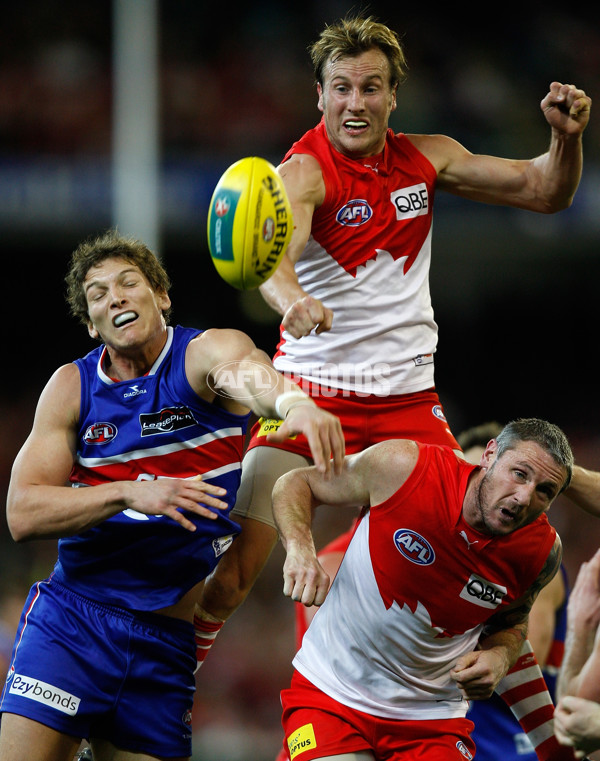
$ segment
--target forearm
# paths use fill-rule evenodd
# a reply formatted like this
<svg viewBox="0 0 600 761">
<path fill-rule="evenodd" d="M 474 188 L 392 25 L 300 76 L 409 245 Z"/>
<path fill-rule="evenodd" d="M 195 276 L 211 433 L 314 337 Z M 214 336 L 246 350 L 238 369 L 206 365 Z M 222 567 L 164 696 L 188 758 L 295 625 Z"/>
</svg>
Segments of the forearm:
<svg viewBox="0 0 600 761">
<path fill-rule="evenodd" d="M 564 494 L 579 507 L 592 515 L 600 517 L 600 473 L 588 470 L 579 466 L 575 466 L 573 470 L 573 477 L 571 483 Z"/>
<path fill-rule="evenodd" d="M 274 311 L 283 316 L 292 304 L 301 299 L 307 295 L 300 285 L 292 261 L 286 253 L 275 273 L 259 288 L 261 294 L 265 301 Z"/>
<path fill-rule="evenodd" d="M 55 538 L 73 535 L 83 532 L 124 509 L 126 505 L 124 494 L 129 482 L 115 482 L 96 486 L 76 488 L 68 486 L 32 485 L 10 490 L 7 502 L 7 519 L 12 538 L 18 542 L 37 539 Z"/>
<path fill-rule="evenodd" d="M 316 558 L 316 552 L 311 528 L 314 508 L 312 492 L 307 477 L 307 469 L 298 469 L 281 476 L 276 482 L 272 493 L 273 515 L 284 549 L 289 552 L 294 548 L 302 548 L 310 553 L 314 552 Z"/>
<path fill-rule="evenodd" d="M 496 631 L 485 631 L 479 642 L 479 649 L 488 651 L 492 650 L 496 652 L 503 663 L 501 677 L 505 675 L 510 668 L 515 664 L 521 652 L 523 645 L 527 638 L 528 623 L 526 621 L 508 628 Z"/>
<path fill-rule="evenodd" d="M 292 382 L 284 376 L 278 374 L 277 381 L 272 390 L 265 394 L 256 397 L 253 404 L 252 409 L 258 416 L 280 420 L 285 420 L 292 409 L 299 405 L 309 405 L 316 407 L 315 403 L 297 384 Z"/>
<path fill-rule="evenodd" d="M 583 163 L 582 139 L 580 135 L 567 135 L 554 130 L 548 152 L 534 159 L 533 166 L 539 177 L 539 195 L 547 212 L 551 213 L 559 211 L 570 206 L 580 181 Z"/>
<path fill-rule="evenodd" d="M 597 637 L 595 630 L 583 625 L 576 629 L 569 627 L 565 642 L 565 653 L 559 674 L 557 685 L 557 699 L 569 695 L 600 701 L 600 655 L 596 656 L 594 650 L 594 644 Z"/>
</svg>

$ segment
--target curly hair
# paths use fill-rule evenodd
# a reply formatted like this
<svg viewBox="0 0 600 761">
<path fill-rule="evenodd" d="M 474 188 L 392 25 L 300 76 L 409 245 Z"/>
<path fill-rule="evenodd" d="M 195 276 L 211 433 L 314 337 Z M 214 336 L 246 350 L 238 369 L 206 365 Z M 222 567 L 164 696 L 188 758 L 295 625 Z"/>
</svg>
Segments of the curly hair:
<svg viewBox="0 0 600 761">
<path fill-rule="evenodd" d="M 138 267 L 155 292 L 163 291 L 167 294 L 171 286 L 169 277 L 157 257 L 142 241 L 119 235 L 116 230 L 110 230 L 98 237 L 82 242 L 71 255 L 70 267 L 65 278 L 67 286 L 66 298 L 72 315 L 87 327 L 89 319 L 87 303 L 84 288 L 84 282 L 88 272 L 92 267 L 97 266 L 107 259 L 114 258 L 124 259 Z M 171 311 L 170 307 L 162 312 L 166 322 L 168 323 Z"/>
<path fill-rule="evenodd" d="M 402 45 L 398 34 L 372 17 L 348 16 L 334 24 L 326 26 L 317 40 L 309 47 L 316 83 L 323 85 L 323 73 L 325 66 L 329 61 L 342 57 L 354 57 L 371 49 L 378 48 L 385 54 L 390 66 L 390 84 L 392 88 L 404 81 L 408 67 Z"/>
</svg>

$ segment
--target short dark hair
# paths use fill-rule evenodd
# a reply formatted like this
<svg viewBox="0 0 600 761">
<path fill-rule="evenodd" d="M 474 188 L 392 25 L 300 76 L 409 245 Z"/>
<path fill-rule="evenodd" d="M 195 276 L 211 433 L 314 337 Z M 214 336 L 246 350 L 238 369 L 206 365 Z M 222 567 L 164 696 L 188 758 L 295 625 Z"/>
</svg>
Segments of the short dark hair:
<svg viewBox="0 0 600 761">
<path fill-rule="evenodd" d="M 536 418 L 522 418 L 510 421 L 496 438 L 497 444 L 496 455 L 499 459 L 506 450 L 515 448 L 516 444 L 523 441 L 533 441 L 545 450 L 555 461 L 559 465 L 567 471 L 566 479 L 560 491 L 564 491 L 570 484 L 574 465 L 574 456 L 568 440 L 563 431 L 557 426 L 544 420 Z"/>
<path fill-rule="evenodd" d="M 158 258 L 142 241 L 119 235 L 116 230 L 112 229 L 101 235 L 82 242 L 71 255 L 70 267 L 65 278 L 67 289 L 66 297 L 72 315 L 87 326 L 89 319 L 87 304 L 84 288 L 84 282 L 89 269 L 110 258 L 120 258 L 132 263 L 140 269 L 154 291 L 168 293 L 171 286 L 170 279 Z M 170 307 L 162 312 L 166 322 L 168 323 L 171 311 Z"/>
<path fill-rule="evenodd" d="M 331 25 L 327 25 L 318 38 L 309 48 L 316 82 L 322 85 L 324 68 L 328 61 L 343 57 L 353 57 L 377 47 L 385 54 L 390 66 L 390 84 L 393 88 L 404 80 L 408 68 L 403 48 L 397 33 L 372 17 L 348 16 Z"/>
</svg>

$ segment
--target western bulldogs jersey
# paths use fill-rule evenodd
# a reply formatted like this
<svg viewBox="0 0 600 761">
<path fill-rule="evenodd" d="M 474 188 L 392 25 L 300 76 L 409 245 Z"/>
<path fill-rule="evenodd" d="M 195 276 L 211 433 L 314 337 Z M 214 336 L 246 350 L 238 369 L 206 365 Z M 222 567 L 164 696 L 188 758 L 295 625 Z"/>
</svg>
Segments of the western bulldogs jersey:
<svg viewBox="0 0 600 761">
<path fill-rule="evenodd" d="M 433 386 L 433 356 L 437 343 L 437 329 L 430 300 L 429 279 L 433 197 L 437 174 L 432 164 L 404 135 L 388 130 L 383 155 L 359 160 L 349 158 L 335 150 L 329 141 L 323 119 L 319 125 L 305 134 L 284 157 L 284 162 L 293 154 L 310 154 L 320 163 L 326 190 L 324 203 L 314 211 L 310 238 L 295 268 L 302 289 L 334 311 L 333 328 L 318 335 L 313 333 L 297 340 L 284 330 L 273 364 L 280 370 L 326 386 L 382 395 L 414 392 Z"/>
<path fill-rule="evenodd" d="M 229 516 L 239 484 L 244 437 L 248 416 L 236 415 L 197 397 L 185 375 L 185 356 L 187 345 L 200 331 L 179 327 L 169 328 L 166 345 L 148 374 L 134 380 L 116 382 L 103 372 L 104 346 L 75 361 L 81 374 L 81 407 L 76 460 L 70 478 L 74 487 L 85 488 L 93 485 L 123 480 L 153 480 L 159 478 L 192 478 L 199 475 L 205 480 L 226 488 L 229 510 L 214 510 L 218 517 L 214 521 L 191 513 L 186 515 L 198 528 L 191 533 L 166 516 L 143 514 L 128 508 L 81 534 L 62 538 L 58 541 L 58 558 L 54 571 L 55 578 L 74 591 L 98 601 L 134 610 L 151 611 L 174 604 L 193 586 L 209 574 L 241 529 Z"/>
<path fill-rule="evenodd" d="M 461 513 L 469 475 L 475 467 L 459 458 L 449 448 L 421 444 L 417 464 L 404 485 L 386 501 L 371 508 L 360 521 L 324 604 L 317 612 L 294 659 L 294 667 L 313 684 L 339 702 L 357 710 L 385 718 L 417 720 L 464 717 L 468 706 L 449 674 L 458 657 L 475 649 L 486 620 L 525 593 L 539 574 L 555 541 L 555 533 L 545 515 L 507 536 L 487 536 L 468 526 Z"/>
</svg>

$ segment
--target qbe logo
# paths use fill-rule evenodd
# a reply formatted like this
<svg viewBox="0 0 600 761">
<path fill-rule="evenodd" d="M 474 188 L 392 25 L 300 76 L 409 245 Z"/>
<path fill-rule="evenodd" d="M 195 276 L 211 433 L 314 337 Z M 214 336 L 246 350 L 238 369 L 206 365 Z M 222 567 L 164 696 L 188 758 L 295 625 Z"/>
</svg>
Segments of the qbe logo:
<svg viewBox="0 0 600 761">
<path fill-rule="evenodd" d="M 416 532 L 410 529 L 403 528 L 396 531 L 393 538 L 395 546 L 405 558 L 414 563 L 422 566 L 431 565 L 435 560 L 435 553 L 431 545 L 426 539 Z"/>
<path fill-rule="evenodd" d="M 425 215 L 429 212 L 429 205 L 427 187 L 425 183 L 418 183 L 420 184 L 397 190 L 390 194 L 390 199 L 396 211 L 396 220 L 403 220 Z"/>
<path fill-rule="evenodd" d="M 496 609 L 502 602 L 507 593 L 507 588 L 501 585 L 486 580 L 476 574 L 472 574 L 460 593 L 460 597 L 476 605 L 489 609 Z"/>
<path fill-rule="evenodd" d="M 36 679 L 18 674 L 14 674 L 9 692 L 24 697 L 52 707 L 57 710 L 72 716 L 76 714 L 78 710 L 80 702 L 80 698 L 64 691 L 57 687 Z"/>
</svg>

